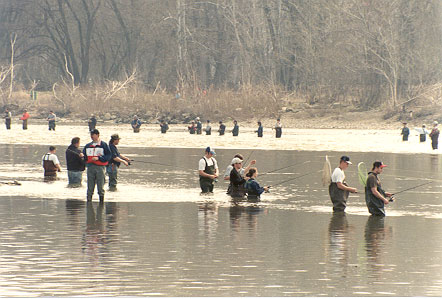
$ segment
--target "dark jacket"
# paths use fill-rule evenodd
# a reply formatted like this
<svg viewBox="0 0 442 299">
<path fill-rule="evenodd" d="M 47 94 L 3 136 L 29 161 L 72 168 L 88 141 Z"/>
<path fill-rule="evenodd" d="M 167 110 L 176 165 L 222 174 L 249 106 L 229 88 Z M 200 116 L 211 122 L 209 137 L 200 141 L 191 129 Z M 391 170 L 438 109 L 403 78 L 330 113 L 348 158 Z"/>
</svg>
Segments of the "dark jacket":
<svg viewBox="0 0 442 299">
<path fill-rule="evenodd" d="M 94 164 L 99 166 L 103 166 L 107 165 L 109 161 L 112 157 L 112 154 L 109 147 L 105 142 L 101 141 L 98 145 L 94 146 L 92 142 L 88 143 L 83 149 L 84 159 L 86 162 L 86 164 Z M 98 157 L 98 161 L 93 161 L 92 158 L 94 157 Z"/>
<path fill-rule="evenodd" d="M 109 148 L 111 152 L 112 157 L 111 158 L 109 162 L 110 164 L 114 164 L 119 167 L 121 163 L 114 160 L 114 158 L 120 157 L 120 154 L 117 148 L 114 144 L 110 143 L 109 144 Z"/>
<path fill-rule="evenodd" d="M 78 148 L 71 144 L 67 149 L 66 152 L 66 162 L 68 171 L 84 171 L 85 167 L 85 163 L 84 159 L 79 156 L 81 152 Z"/>
<path fill-rule="evenodd" d="M 233 168 L 230 174 L 230 180 L 232 188 L 231 194 L 229 194 L 233 197 L 242 197 L 246 194 L 244 185 L 246 181 L 238 172 L 235 168 Z"/>
</svg>

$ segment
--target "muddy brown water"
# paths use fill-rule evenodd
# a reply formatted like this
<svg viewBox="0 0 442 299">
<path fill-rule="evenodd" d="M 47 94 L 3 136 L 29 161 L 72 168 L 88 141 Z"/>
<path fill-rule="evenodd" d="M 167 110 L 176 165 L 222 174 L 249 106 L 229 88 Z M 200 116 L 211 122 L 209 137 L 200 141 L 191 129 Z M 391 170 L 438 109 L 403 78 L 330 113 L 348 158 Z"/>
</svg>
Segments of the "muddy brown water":
<svg viewBox="0 0 442 299">
<path fill-rule="evenodd" d="M 363 193 L 351 195 L 346 215 L 332 214 L 327 189 L 321 185 L 321 173 L 325 154 L 329 155 L 333 169 L 342 153 L 326 152 L 241 150 L 245 157 L 256 160 L 260 174 L 292 164 L 298 165 L 258 177 L 259 183 L 275 185 L 271 192 L 263 195 L 261 203 L 236 205 L 224 194 L 227 184 L 221 180 L 216 184 L 214 197 L 200 196 L 195 168 L 202 154 L 200 149 L 138 148 L 120 148 L 121 152 L 135 159 L 131 167 L 120 167 L 118 192 L 107 192 L 105 204 L 98 204 L 96 194 L 92 203 L 85 203 L 86 188 L 67 188 L 66 172 L 61 174 L 56 182 L 43 183 L 40 160 L 47 146 L 13 145 L 0 145 L 3 157 L 0 167 L 0 181 L 19 180 L 22 186 L 0 185 L 0 293 L 4 296 L 219 296 L 442 296 L 442 192 L 441 158 L 437 155 L 390 154 L 380 153 L 348 153 L 355 164 L 346 171 L 348 183 L 362 190 L 357 180 L 356 163 L 362 161 L 369 165 L 377 158 L 389 165 L 381 176 L 385 190 L 395 192 L 432 180 L 433 183 L 399 194 L 396 201 L 387 207 L 387 218 L 371 218 L 366 210 Z M 222 172 L 238 150 L 217 150 L 217 159 Z M 312 171 L 316 173 L 278 185 L 283 181 Z M 65 166 L 63 146 L 59 146 L 58 157 Z"/>
</svg>

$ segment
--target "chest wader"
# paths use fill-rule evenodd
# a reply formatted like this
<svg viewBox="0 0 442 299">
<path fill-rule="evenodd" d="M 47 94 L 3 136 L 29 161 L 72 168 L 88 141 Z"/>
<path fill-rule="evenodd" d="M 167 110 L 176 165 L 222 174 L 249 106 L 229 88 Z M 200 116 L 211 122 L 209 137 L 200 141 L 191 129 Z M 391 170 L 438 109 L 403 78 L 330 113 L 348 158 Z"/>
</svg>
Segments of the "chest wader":
<svg viewBox="0 0 442 299">
<path fill-rule="evenodd" d="M 54 163 L 53 161 L 49 160 L 49 156 L 50 155 L 46 154 L 43 160 L 44 176 L 47 177 L 56 177 L 57 168 Z"/>
<path fill-rule="evenodd" d="M 385 208 L 384 210 L 385 205 L 383 201 L 375 196 L 372 192 L 370 187 L 366 186 L 365 189 L 365 195 L 366 203 L 368 210 L 372 215 L 381 216 L 385 216 Z M 379 181 L 378 180 L 377 190 L 382 196 L 386 197 L 385 192 L 382 188 Z"/>
<path fill-rule="evenodd" d="M 276 138 L 281 138 L 282 133 L 282 129 L 281 127 L 277 127 L 275 128 L 276 134 Z"/>
<path fill-rule="evenodd" d="M 200 186 L 203 193 L 213 192 L 214 184 L 214 180 L 210 178 L 206 177 L 204 177 L 200 175 L 199 179 L 200 181 Z M 214 175 L 215 173 L 215 166 L 214 162 L 213 165 L 209 166 L 206 159 L 204 158 L 203 158 L 205 162 L 206 165 L 204 171 L 207 174 Z"/>
<path fill-rule="evenodd" d="M 236 199 L 242 199 L 244 198 L 246 194 L 246 190 L 244 184 L 241 184 L 237 185 L 231 184 L 231 191 L 230 196 Z"/>
<path fill-rule="evenodd" d="M 425 142 L 426 140 L 426 134 L 420 134 L 420 142 Z"/>
<path fill-rule="evenodd" d="M 332 182 L 329 186 L 329 193 L 331 200 L 333 204 L 333 211 L 336 212 L 340 212 L 345 210 L 348 197 L 349 197 L 349 191 L 343 190 L 339 188 L 338 187 L 337 183 Z M 343 185 L 348 186 L 347 183 L 343 182 Z"/>
</svg>

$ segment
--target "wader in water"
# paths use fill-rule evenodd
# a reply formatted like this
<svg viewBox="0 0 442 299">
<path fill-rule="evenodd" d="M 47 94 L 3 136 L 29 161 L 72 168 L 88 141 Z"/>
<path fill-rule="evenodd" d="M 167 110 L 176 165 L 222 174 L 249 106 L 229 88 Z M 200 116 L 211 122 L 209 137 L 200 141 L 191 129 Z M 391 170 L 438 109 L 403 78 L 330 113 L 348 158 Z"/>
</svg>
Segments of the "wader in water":
<svg viewBox="0 0 442 299">
<path fill-rule="evenodd" d="M 246 192 L 245 185 L 246 181 L 241 176 L 235 168 L 233 168 L 230 174 L 230 178 L 231 182 L 229 186 L 231 186 L 231 191 L 230 196 L 235 200 L 241 200 L 245 198 Z"/>
<path fill-rule="evenodd" d="M 23 130 L 27 130 L 28 129 L 27 124 L 28 120 L 26 118 L 24 121 L 23 119 L 23 123 L 22 126 Z"/>
<path fill-rule="evenodd" d="M 419 135 L 420 139 L 420 142 L 425 142 L 426 140 L 426 134 L 424 133 L 425 134 L 421 134 Z"/>
<path fill-rule="evenodd" d="M 333 204 L 333 211 L 336 212 L 342 212 L 345 210 L 348 197 L 349 197 L 349 191 L 343 190 L 339 188 L 338 187 L 337 183 L 333 182 L 329 185 L 329 193 L 331 200 Z M 348 186 L 347 183 L 343 182 L 343 185 Z"/>
<path fill-rule="evenodd" d="M 44 158 L 43 159 L 44 177 L 44 179 L 49 181 L 54 180 L 56 179 L 57 171 L 58 170 L 53 161 L 49 160 L 49 158 L 50 154 L 45 154 Z"/>
<path fill-rule="evenodd" d="M 51 130 L 55 131 L 55 129 L 56 125 L 55 120 L 49 120 L 48 123 L 49 130 Z"/>
<path fill-rule="evenodd" d="M 281 127 L 277 127 L 275 128 L 276 134 L 276 138 L 281 138 L 282 133 L 282 129 Z"/>
<path fill-rule="evenodd" d="M 200 186 L 203 194 L 204 193 L 213 192 L 214 184 L 214 180 L 207 177 L 204 177 L 200 175 L 199 179 L 200 181 Z M 204 156 L 203 158 L 204 160 L 206 165 L 204 171 L 207 174 L 214 175 L 215 173 L 215 164 L 208 166 L 207 160 Z"/>
<path fill-rule="evenodd" d="M 436 128 L 431 131 L 430 135 L 432 142 L 432 148 L 433 150 L 438 149 L 438 142 L 439 134 L 439 130 Z"/>
<path fill-rule="evenodd" d="M 372 192 L 370 187 L 367 185 L 365 188 L 365 198 L 367 207 L 370 213 L 370 214 L 378 216 L 385 216 L 385 208 L 384 210 L 385 205 L 383 201 L 375 196 Z M 369 172 L 369 175 L 373 175 L 376 177 L 377 183 L 377 190 L 382 196 L 386 197 L 385 192 L 382 188 L 379 179 L 378 179 L 376 174 L 372 172 Z"/>
</svg>

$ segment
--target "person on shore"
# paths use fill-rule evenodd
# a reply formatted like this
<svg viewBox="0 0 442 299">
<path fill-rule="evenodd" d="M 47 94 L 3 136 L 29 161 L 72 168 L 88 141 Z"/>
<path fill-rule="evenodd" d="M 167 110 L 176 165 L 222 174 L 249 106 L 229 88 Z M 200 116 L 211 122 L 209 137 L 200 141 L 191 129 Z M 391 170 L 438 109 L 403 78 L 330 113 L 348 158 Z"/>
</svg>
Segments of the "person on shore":
<svg viewBox="0 0 442 299">
<path fill-rule="evenodd" d="M 105 166 L 107 166 L 112 156 L 109 146 L 104 142 L 100 140 L 100 135 L 99 130 L 95 129 L 90 132 L 92 141 L 83 148 L 83 152 L 84 158 L 86 162 L 87 172 L 87 201 L 91 201 L 94 191 L 96 184 L 100 202 L 101 201 L 104 201 L 104 197 L 105 171 Z"/>
<path fill-rule="evenodd" d="M 231 187 L 231 191 L 230 195 L 231 197 L 237 199 L 241 199 L 245 197 L 246 191 L 244 185 L 246 181 L 243 176 L 244 172 L 242 170 L 242 175 L 241 173 L 243 160 L 237 157 L 232 160 L 232 169 L 229 175 L 229 178 Z"/>
<path fill-rule="evenodd" d="M 219 121 L 219 130 L 218 128 L 219 136 L 221 136 L 225 134 L 225 132 L 226 126 L 224 125 L 222 121 Z"/>
<path fill-rule="evenodd" d="M 426 130 L 426 125 L 424 124 L 423 123 L 422 128 L 416 128 L 416 129 L 419 133 L 419 139 L 421 143 L 424 142 L 426 142 L 426 135 L 430 134 L 429 133 L 427 129 Z"/>
<path fill-rule="evenodd" d="M 234 121 L 233 120 L 234 126 L 232 130 L 232 135 L 234 136 L 238 136 L 239 132 L 239 126 L 237 121 L 235 120 Z"/>
<path fill-rule="evenodd" d="M 245 184 L 245 188 L 247 193 L 247 198 L 249 202 L 259 202 L 260 200 L 260 195 L 265 192 L 269 192 L 270 186 L 266 186 L 262 187 L 260 185 L 256 180 L 257 176 L 258 176 L 258 172 L 257 168 L 253 167 L 251 168 L 250 168 L 246 174 L 246 178 L 249 178 Z"/>
<path fill-rule="evenodd" d="M 210 120 L 207 120 L 206 128 L 205 129 L 206 135 L 211 135 L 211 129 Z"/>
<path fill-rule="evenodd" d="M 274 127 L 275 130 L 275 134 L 276 138 L 281 138 L 282 132 L 282 125 L 280 119 L 281 118 L 278 118 L 276 123 Z"/>
<path fill-rule="evenodd" d="M 20 117 L 20 121 L 21 120 L 23 121 L 22 126 L 23 130 L 27 130 L 28 120 L 30 117 L 29 112 L 28 114 L 27 109 L 24 109 L 24 111 L 22 117 Z"/>
<path fill-rule="evenodd" d="M 197 117 L 196 120 L 196 134 L 200 135 L 201 133 L 202 135 L 202 124 L 199 117 Z"/>
<path fill-rule="evenodd" d="M 141 124 L 142 124 L 140 119 L 139 119 L 137 115 L 134 115 L 132 122 L 131 120 L 131 125 L 133 129 L 134 134 L 135 133 L 139 133 L 140 131 Z"/>
<path fill-rule="evenodd" d="M 8 130 L 12 129 L 11 128 L 11 122 L 12 116 L 11 112 L 7 109 L 5 109 L 5 116 L 4 116 L 6 128 Z"/>
<path fill-rule="evenodd" d="M 95 129 L 96 128 L 97 120 L 94 114 L 91 114 L 91 116 L 89 120 L 88 121 L 89 132 Z"/>
<path fill-rule="evenodd" d="M 118 168 L 120 167 L 120 163 L 122 163 L 126 166 L 130 165 L 130 159 L 120 153 L 116 147 L 119 143 L 120 139 L 118 134 L 112 134 L 109 142 L 109 146 L 112 156 L 106 168 L 107 173 L 109 178 L 109 191 L 117 191 L 117 184 Z"/>
<path fill-rule="evenodd" d="M 55 131 L 56 123 L 56 114 L 52 111 L 54 110 L 50 110 L 50 112 L 47 118 L 48 124 L 48 128 L 50 132 L 52 130 Z"/>
<path fill-rule="evenodd" d="M 188 125 L 188 130 L 190 134 L 195 134 L 196 130 L 195 122 L 193 120 L 189 126 Z"/>
<path fill-rule="evenodd" d="M 160 124 L 161 132 L 163 134 L 167 133 L 167 132 L 169 129 L 169 127 L 166 121 L 162 120 Z"/>
<path fill-rule="evenodd" d="M 408 141 L 408 136 L 410 135 L 410 131 L 408 127 L 407 128 L 407 123 L 405 122 L 404 121 L 403 126 L 401 133 L 402 137 L 402 141 Z"/>
<path fill-rule="evenodd" d="M 438 140 L 440 132 L 438 128 L 438 123 L 439 122 L 435 121 L 433 123 L 433 128 L 429 135 L 432 141 L 432 148 L 433 150 L 438 149 Z"/>
<path fill-rule="evenodd" d="M 258 126 L 258 129 L 254 132 L 257 133 L 258 138 L 259 137 L 263 137 L 263 127 L 261 121 L 259 121 L 257 122 Z"/>
<path fill-rule="evenodd" d="M 77 187 L 81 186 L 82 180 L 82 174 L 85 169 L 84 155 L 79 148 L 80 146 L 80 137 L 74 137 L 71 141 L 71 143 L 67 149 L 65 154 L 66 158 L 67 167 L 68 173 L 68 187 Z"/>
<path fill-rule="evenodd" d="M 331 200 L 333 204 L 333 212 L 344 212 L 347 205 L 347 200 L 350 192 L 353 193 L 358 193 L 356 188 L 349 187 L 345 181 L 345 175 L 344 171 L 348 168 L 348 166 L 352 164 L 348 156 L 342 156 L 338 167 L 334 169 L 331 178 L 331 182 L 329 186 L 329 193 Z"/>
<path fill-rule="evenodd" d="M 371 172 L 369 172 L 365 189 L 365 195 L 366 203 L 368 210 L 371 215 L 381 216 L 385 216 L 385 211 L 384 207 L 389 203 L 388 197 L 392 198 L 389 200 L 393 202 L 392 194 L 384 191 L 381 186 L 381 182 L 378 176 L 383 172 L 383 168 L 387 166 L 380 161 L 375 161 Z"/>
<path fill-rule="evenodd" d="M 205 148 L 205 156 L 200 159 L 198 168 L 199 172 L 199 177 L 200 185 L 202 192 L 201 194 L 213 193 L 214 183 L 219 174 L 219 170 L 218 168 L 217 161 L 213 158 L 216 154 L 214 150 L 209 147 Z"/>
<path fill-rule="evenodd" d="M 56 147 L 54 146 L 50 146 L 49 148 L 49 152 L 42 157 L 42 165 L 44 169 L 44 175 L 45 181 L 51 181 L 55 180 L 57 176 L 57 172 L 61 172 L 61 168 L 59 160 L 55 153 L 56 153 Z"/>
</svg>

